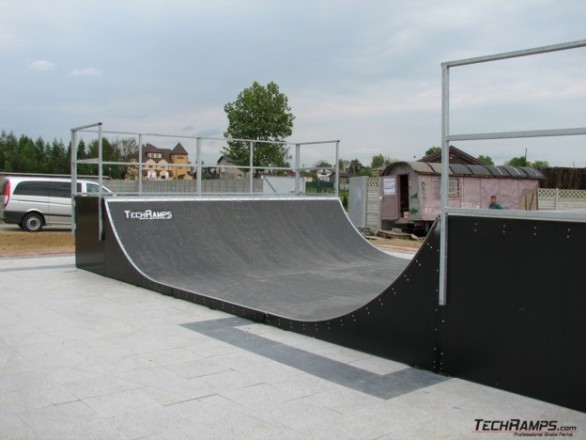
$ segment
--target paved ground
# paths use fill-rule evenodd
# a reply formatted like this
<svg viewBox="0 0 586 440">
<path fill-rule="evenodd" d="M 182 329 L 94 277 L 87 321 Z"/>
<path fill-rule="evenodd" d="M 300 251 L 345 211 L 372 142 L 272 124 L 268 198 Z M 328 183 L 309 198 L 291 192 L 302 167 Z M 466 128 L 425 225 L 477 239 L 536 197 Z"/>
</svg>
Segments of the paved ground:
<svg viewBox="0 0 586 440">
<path fill-rule="evenodd" d="M 512 424 L 549 423 L 522 434 L 573 434 L 573 438 L 586 438 L 586 414 L 453 378 L 448 378 L 316 340 L 251 322 L 76 269 L 73 255 L 26 258 L 0 258 L 0 439 L 204 439 L 247 438 L 286 439 L 503 439 L 516 437 L 504 422 L 520 419 Z M 561 430 L 569 426 L 576 430 Z"/>
</svg>

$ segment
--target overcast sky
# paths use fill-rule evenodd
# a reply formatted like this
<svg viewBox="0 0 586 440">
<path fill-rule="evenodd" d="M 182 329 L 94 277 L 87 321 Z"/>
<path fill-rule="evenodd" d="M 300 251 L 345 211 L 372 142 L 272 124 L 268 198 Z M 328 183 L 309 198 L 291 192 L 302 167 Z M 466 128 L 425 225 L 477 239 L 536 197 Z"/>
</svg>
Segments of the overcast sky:
<svg viewBox="0 0 586 440">
<path fill-rule="evenodd" d="M 273 80 L 285 95 L 296 118 L 291 141 L 299 142 L 340 139 L 340 156 L 369 164 L 373 155 L 381 153 L 394 159 L 409 160 L 421 157 L 429 147 L 441 145 L 441 62 L 586 39 L 586 1 L 582 0 L 185 0 L 0 0 L 0 129 L 37 138 L 70 140 L 70 128 L 101 121 L 105 130 L 221 137 L 228 124 L 223 107 L 256 80 L 263 85 Z M 451 133 L 586 127 L 586 47 L 566 52 L 451 69 Z M 470 154 L 491 156 L 497 165 L 526 152 L 530 161 L 543 160 L 558 166 L 586 166 L 586 135 L 537 141 L 533 139 L 455 143 Z M 312 147 L 303 160 L 332 159 L 330 147 Z M 164 141 L 148 139 L 157 146 Z"/>
</svg>

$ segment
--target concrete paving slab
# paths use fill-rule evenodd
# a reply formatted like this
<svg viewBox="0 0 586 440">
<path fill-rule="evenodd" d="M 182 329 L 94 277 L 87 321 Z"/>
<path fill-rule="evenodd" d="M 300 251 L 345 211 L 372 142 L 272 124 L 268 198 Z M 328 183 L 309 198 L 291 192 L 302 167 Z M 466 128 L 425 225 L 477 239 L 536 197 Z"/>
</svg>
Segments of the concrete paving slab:
<svg viewBox="0 0 586 440">
<path fill-rule="evenodd" d="M 0 259 L 0 437 L 8 439 L 205 439 L 209 438 L 362 439 L 442 438 L 453 439 L 518 438 L 519 430 L 510 429 L 510 420 L 550 423 L 544 428 L 530 433 L 586 439 L 586 414 L 458 379 L 443 377 L 405 365 L 249 321 L 74 268 L 73 255 Z"/>
</svg>

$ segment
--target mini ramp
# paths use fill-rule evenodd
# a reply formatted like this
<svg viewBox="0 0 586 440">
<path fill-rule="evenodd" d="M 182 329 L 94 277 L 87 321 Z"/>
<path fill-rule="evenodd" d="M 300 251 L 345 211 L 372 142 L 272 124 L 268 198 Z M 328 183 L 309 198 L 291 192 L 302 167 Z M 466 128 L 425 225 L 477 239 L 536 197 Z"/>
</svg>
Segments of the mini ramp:
<svg viewBox="0 0 586 440">
<path fill-rule="evenodd" d="M 78 197 L 76 201 L 76 263 L 78 267 L 246 318 L 318 338 L 447 375 L 451 375 L 586 411 L 584 368 L 586 364 L 586 297 L 583 279 L 582 249 L 586 239 L 586 223 L 451 216 L 448 223 L 448 306 L 438 306 L 439 237 L 435 227 L 411 262 L 384 254 L 367 243 L 350 224 L 338 199 L 312 198 L 108 198 L 100 210 L 98 198 Z M 98 221 L 100 212 L 105 223 L 102 237 Z"/>
<path fill-rule="evenodd" d="M 85 269 L 247 318 L 303 333 L 429 369 L 435 366 L 435 336 L 431 331 L 435 325 L 436 271 L 438 262 L 437 237 L 433 236 L 412 262 L 383 253 L 364 240 L 350 222 L 337 198 L 130 198 L 115 197 L 105 201 L 105 240 L 98 240 L 97 201 L 86 197 L 77 199 L 77 266 Z M 404 313 L 409 309 L 418 310 L 415 314 Z M 395 336 L 381 339 L 382 334 Z"/>
</svg>

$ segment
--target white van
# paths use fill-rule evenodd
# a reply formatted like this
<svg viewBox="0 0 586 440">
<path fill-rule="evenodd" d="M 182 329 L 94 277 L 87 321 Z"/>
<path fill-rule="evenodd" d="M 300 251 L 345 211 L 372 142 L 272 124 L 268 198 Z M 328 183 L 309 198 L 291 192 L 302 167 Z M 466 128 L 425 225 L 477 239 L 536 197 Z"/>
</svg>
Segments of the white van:
<svg viewBox="0 0 586 440">
<path fill-rule="evenodd" d="M 3 178 L 0 194 L 0 201 L 3 207 L 2 217 L 5 223 L 18 224 L 23 230 L 33 232 L 39 231 L 45 226 L 57 226 L 70 227 L 72 223 L 71 188 L 71 179 L 67 178 L 33 177 L 17 177 L 7 176 Z M 77 193 L 99 193 L 99 183 L 85 180 L 77 180 Z M 103 186 L 102 192 L 106 194 L 112 193 L 109 189 Z"/>
</svg>

